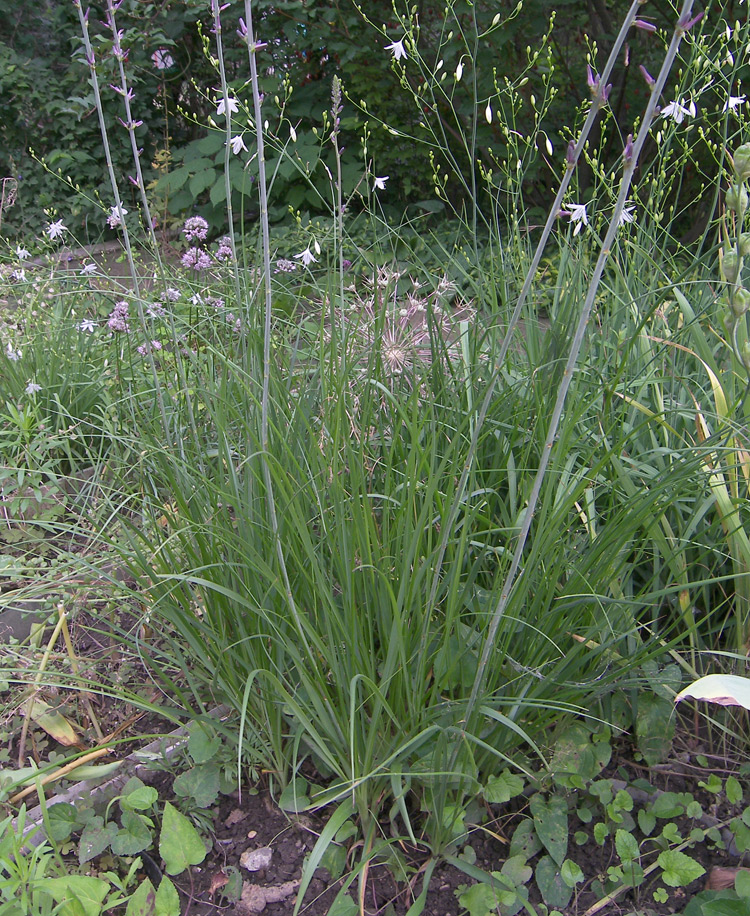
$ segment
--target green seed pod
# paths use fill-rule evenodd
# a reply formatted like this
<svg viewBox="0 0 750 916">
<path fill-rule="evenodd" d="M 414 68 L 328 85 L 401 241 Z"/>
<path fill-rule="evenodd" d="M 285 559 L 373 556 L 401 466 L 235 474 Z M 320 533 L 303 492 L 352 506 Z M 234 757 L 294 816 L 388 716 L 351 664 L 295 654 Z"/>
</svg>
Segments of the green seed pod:
<svg viewBox="0 0 750 916">
<path fill-rule="evenodd" d="M 740 317 L 746 313 L 750 308 L 750 292 L 741 287 L 734 291 L 731 303 L 731 307 L 734 314 L 738 317 Z"/>
<path fill-rule="evenodd" d="M 750 178 L 750 142 L 740 146 L 735 152 L 733 159 L 734 170 L 736 176 L 739 181 L 743 181 Z"/>
<path fill-rule="evenodd" d="M 722 320 L 724 330 L 728 338 L 732 336 L 734 327 L 737 320 L 734 316 L 731 310 L 724 313 Z"/>
<path fill-rule="evenodd" d="M 740 235 L 739 240 L 739 248 L 741 256 L 746 256 L 750 255 L 750 233 L 745 232 Z"/>
<path fill-rule="evenodd" d="M 728 209 L 739 214 L 741 218 L 747 209 L 748 203 L 748 194 L 743 184 L 739 184 L 731 186 L 726 194 L 725 202 Z"/>
<path fill-rule="evenodd" d="M 721 266 L 722 275 L 727 282 L 731 283 L 735 283 L 739 276 L 741 268 L 741 259 L 733 249 L 732 251 L 725 251 L 722 259 Z"/>
<path fill-rule="evenodd" d="M 750 372 L 750 342 L 745 341 L 742 348 L 741 355 L 742 362 L 744 367 L 749 374 Z"/>
</svg>

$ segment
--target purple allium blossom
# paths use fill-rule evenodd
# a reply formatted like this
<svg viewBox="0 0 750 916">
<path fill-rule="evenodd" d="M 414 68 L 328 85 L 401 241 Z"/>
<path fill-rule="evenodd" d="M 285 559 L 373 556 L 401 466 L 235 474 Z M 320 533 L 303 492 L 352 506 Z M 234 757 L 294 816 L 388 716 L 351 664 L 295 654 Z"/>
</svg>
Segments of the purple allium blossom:
<svg viewBox="0 0 750 916">
<path fill-rule="evenodd" d="M 208 233 L 208 222 L 202 217 L 198 216 L 188 217 L 185 223 L 182 232 L 187 241 L 191 242 L 195 240 L 205 241 Z"/>
<path fill-rule="evenodd" d="M 163 346 L 159 340 L 153 340 L 149 343 L 143 344 L 137 348 L 139 355 L 145 355 L 151 351 L 159 351 L 163 349 Z"/>
<path fill-rule="evenodd" d="M 274 273 L 290 273 L 296 270 L 298 265 L 292 260 L 282 258 L 277 260 Z"/>
<path fill-rule="evenodd" d="M 162 297 L 168 301 L 175 302 L 179 300 L 182 293 L 177 289 L 170 287 L 165 290 L 165 291 Z"/>
<path fill-rule="evenodd" d="M 183 266 L 188 269 L 191 269 L 197 272 L 208 269 L 211 265 L 212 261 L 211 256 L 206 252 L 196 247 L 192 247 L 183 255 L 181 261 Z"/>
<path fill-rule="evenodd" d="M 233 259 L 233 255 L 232 242 L 230 236 L 224 236 L 219 241 L 217 250 L 215 256 L 217 260 L 221 261 Z"/>
<path fill-rule="evenodd" d="M 115 304 L 115 306 L 108 318 L 108 326 L 112 331 L 117 332 L 130 333 L 129 318 L 129 306 L 126 301 L 122 300 Z"/>
<path fill-rule="evenodd" d="M 147 317 L 154 319 L 163 317 L 166 313 L 165 309 L 161 302 L 155 301 L 147 308 L 146 313 Z"/>
</svg>

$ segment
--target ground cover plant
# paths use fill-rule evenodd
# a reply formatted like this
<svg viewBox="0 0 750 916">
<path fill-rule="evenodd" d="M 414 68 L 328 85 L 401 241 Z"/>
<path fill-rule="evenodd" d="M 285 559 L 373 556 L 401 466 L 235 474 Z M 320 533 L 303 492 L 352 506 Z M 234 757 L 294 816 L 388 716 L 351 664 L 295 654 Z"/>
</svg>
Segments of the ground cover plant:
<svg viewBox="0 0 750 916">
<path fill-rule="evenodd" d="M 117 3 L 105 4 L 103 38 L 77 3 L 82 49 L 111 188 L 98 216 L 118 236 L 123 268 L 116 278 L 88 251 L 60 267 L 58 248 L 71 240 L 64 212 L 50 213 L 44 233 L 7 249 L 2 330 L 2 615 L 32 607 L 38 621 L 22 647 L 11 641 L 3 665 L 14 759 L 4 760 L 0 790 L 10 806 L 40 797 L 37 851 L 24 852 L 24 807 L 0 826 L 12 872 L 0 885 L 7 913 L 177 913 L 195 900 L 194 873 L 247 793 L 262 790 L 301 831 L 299 872 L 265 886 L 248 881 L 239 851 L 210 885 L 243 912 L 420 913 L 431 910 L 438 875 L 456 913 L 596 913 L 622 899 L 638 911 L 675 912 L 709 864 L 745 851 L 748 818 L 739 764 L 711 779 L 709 738 L 687 747 L 680 790 L 658 780 L 676 728 L 671 701 L 686 681 L 719 664 L 743 672 L 750 627 L 747 420 L 750 365 L 744 275 L 750 148 L 745 142 L 741 55 L 749 26 L 683 4 L 661 31 L 635 2 L 606 51 L 593 48 L 581 73 L 591 98 L 554 145 L 541 127 L 548 99 L 530 101 L 534 126 L 521 133 L 513 116 L 544 59 L 531 49 L 520 76 L 470 78 L 503 19 L 467 22 L 463 6 L 447 4 L 439 62 L 426 59 L 415 11 L 394 9 L 391 31 L 370 22 L 408 103 L 423 110 L 422 134 L 379 125 L 427 157 L 435 199 L 452 212 L 451 222 L 436 222 L 433 207 L 392 220 L 391 188 L 369 126 L 363 128 L 356 177 L 343 156 L 347 74 L 336 74 L 315 136 L 326 157 L 327 185 L 314 180 L 284 99 L 262 98 L 264 18 L 246 2 L 241 18 L 212 2 L 204 31 L 214 107 L 203 138 L 226 214 L 189 212 L 166 252 L 154 230 L 164 185 L 150 185 L 140 166 L 137 112 Z M 53 798 L 75 775 L 108 778 L 121 764 L 101 761 L 123 732 L 100 726 L 95 708 L 119 697 L 129 704 L 188 727 L 182 756 L 154 755 L 170 780 L 147 784 L 140 769 L 99 808 Z M 652 42 L 641 74 L 646 102 L 621 136 L 611 110 L 611 84 L 639 43 Z M 326 215 L 313 219 L 292 200 L 287 225 L 272 230 L 270 215 L 288 169 L 314 193 Z M 547 168 L 551 187 L 547 218 L 533 223 L 523 190 L 527 173 Z M 99 640 L 121 681 L 87 664 L 67 625 L 79 604 L 80 638 Z M 131 148 L 134 198 L 125 197 L 109 144 L 118 128 Z M 713 218 L 698 238 L 680 238 L 696 188 Z M 499 123 L 504 156 L 485 158 L 478 125 Z M 109 90 L 122 104 L 119 129 L 102 97 Z M 447 144 L 444 110 L 462 92 Z M 257 215 L 257 230 L 241 232 L 246 211 Z M 473 123 L 466 124 L 464 89 L 471 94 Z M 740 872 L 735 903 L 748 895 Z"/>
</svg>

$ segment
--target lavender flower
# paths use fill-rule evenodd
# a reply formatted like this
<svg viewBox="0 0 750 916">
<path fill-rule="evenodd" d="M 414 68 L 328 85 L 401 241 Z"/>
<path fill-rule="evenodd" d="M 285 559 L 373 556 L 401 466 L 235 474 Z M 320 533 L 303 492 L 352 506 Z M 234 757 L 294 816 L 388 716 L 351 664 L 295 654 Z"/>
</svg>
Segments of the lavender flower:
<svg viewBox="0 0 750 916">
<path fill-rule="evenodd" d="M 191 242 L 195 240 L 204 241 L 208 233 L 208 222 L 202 217 L 198 216 L 188 217 L 185 223 L 182 232 L 187 241 Z"/>
<path fill-rule="evenodd" d="M 108 318 L 108 326 L 112 331 L 117 332 L 130 333 L 129 318 L 129 306 L 126 301 L 122 300 L 115 304 L 115 306 Z"/>
<path fill-rule="evenodd" d="M 177 289 L 168 287 L 162 297 L 171 302 L 175 302 L 179 300 L 182 293 Z"/>
<path fill-rule="evenodd" d="M 298 265 L 291 260 L 282 258 L 277 260 L 275 266 L 274 273 L 290 273 L 295 271 Z"/>
<path fill-rule="evenodd" d="M 37 383 L 30 380 L 25 388 L 25 392 L 29 395 L 33 395 L 42 390 L 42 386 Z"/>
<path fill-rule="evenodd" d="M 181 262 L 184 267 L 199 272 L 207 269 L 211 266 L 212 260 L 209 254 L 196 247 L 191 247 L 182 257 Z"/>
<path fill-rule="evenodd" d="M 233 259 L 233 252 L 231 238 L 228 236 L 224 236 L 219 241 L 217 250 L 215 254 L 215 258 L 220 261 L 229 260 Z"/>
</svg>

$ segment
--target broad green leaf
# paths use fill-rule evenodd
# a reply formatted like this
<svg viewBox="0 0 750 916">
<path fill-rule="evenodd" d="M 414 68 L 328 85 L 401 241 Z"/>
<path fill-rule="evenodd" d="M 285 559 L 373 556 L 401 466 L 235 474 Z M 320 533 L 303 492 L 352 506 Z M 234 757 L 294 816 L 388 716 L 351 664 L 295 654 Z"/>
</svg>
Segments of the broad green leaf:
<svg viewBox="0 0 750 916">
<path fill-rule="evenodd" d="M 663 871 L 661 878 L 666 885 L 673 887 L 683 887 L 705 874 L 705 868 L 689 856 L 677 850 L 665 850 L 659 856 L 657 860 Z"/>
<path fill-rule="evenodd" d="M 618 829 L 615 835 L 615 843 L 617 854 L 624 865 L 628 864 L 639 859 L 639 846 L 636 839 L 629 831 Z"/>
<path fill-rule="evenodd" d="M 174 781 L 173 790 L 177 796 L 193 798 L 196 805 L 201 808 L 210 807 L 218 798 L 220 778 L 217 766 L 213 762 L 194 767 L 178 776 Z"/>
<path fill-rule="evenodd" d="M 560 875 L 564 884 L 572 889 L 575 885 L 584 881 L 584 873 L 578 864 L 567 858 L 563 863 L 560 871 Z"/>
<path fill-rule="evenodd" d="M 508 801 L 522 792 L 524 787 L 524 781 L 517 775 L 512 773 L 506 768 L 498 775 L 489 777 L 482 793 L 486 801 L 492 804 L 502 804 Z"/>
<path fill-rule="evenodd" d="M 353 899 L 345 893 L 340 893 L 335 899 L 328 912 L 328 916 L 357 916 L 359 909 Z"/>
<path fill-rule="evenodd" d="M 309 807 L 310 803 L 307 793 L 309 786 L 305 779 L 299 777 L 294 779 L 291 783 L 284 788 L 279 799 L 279 807 L 284 811 L 295 813 L 299 813 Z"/>
<path fill-rule="evenodd" d="M 636 724 L 637 745 L 647 763 L 652 766 L 658 764 L 666 757 L 670 750 L 675 729 L 674 718 L 671 713 L 672 707 L 670 702 L 658 696 L 646 693 L 639 696 Z"/>
<path fill-rule="evenodd" d="M 568 844 L 568 807 L 565 799 L 557 795 L 552 795 L 546 800 L 543 795 L 537 793 L 530 798 L 530 808 L 534 821 L 536 833 L 553 860 L 559 865 L 564 861 Z"/>
<path fill-rule="evenodd" d="M 175 808 L 168 800 L 165 804 L 159 846 L 160 853 L 165 862 L 165 870 L 168 875 L 178 875 L 190 865 L 198 865 L 203 861 L 206 855 L 206 850 L 200 835 L 189 819 Z"/>
<path fill-rule="evenodd" d="M 532 869 L 526 862 L 525 858 L 520 855 L 511 856 L 503 863 L 500 874 L 507 879 L 515 886 L 519 886 L 528 882 L 533 874 Z"/>
<path fill-rule="evenodd" d="M 112 852 L 119 856 L 131 856 L 150 848 L 153 844 L 152 831 L 145 819 L 141 815 L 128 810 L 122 812 L 121 821 L 122 827 L 111 841 Z"/>
<path fill-rule="evenodd" d="M 743 798 L 743 790 L 739 781 L 733 776 L 729 776 L 726 781 L 726 793 L 728 802 L 733 805 L 739 804 Z"/>
<path fill-rule="evenodd" d="M 155 916 L 155 891 L 152 883 L 147 877 L 138 887 L 129 899 L 125 914 L 125 916 Z"/>
<path fill-rule="evenodd" d="M 207 725 L 201 722 L 192 722 L 188 729 L 188 751 L 194 763 L 199 764 L 205 763 L 213 758 L 221 747 L 222 743 L 220 737 Z"/>
<path fill-rule="evenodd" d="M 156 902 L 155 916 L 180 916 L 181 911 L 179 895 L 174 885 L 168 877 L 163 876 L 156 893 Z"/>
<path fill-rule="evenodd" d="M 574 723 L 563 732 L 557 735 L 555 741 L 555 750 L 551 766 L 553 772 L 565 775 L 576 775 L 586 780 L 592 779 L 599 773 L 600 769 L 591 739 L 591 731 L 580 723 Z"/>
<path fill-rule="evenodd" d="M 79 844 L 79 863 L 82 865 L 93 859 L 107 849 L 118 832 L 117 823 L 111 822 L 105 826 L 102 816 L 94 816 L 89 821 L 82 832 Z"/>
<path fill-rule="evenodd" d="M 538 837 L 534 826 L 534 822 L 530 819 L 524 819 L 516 828 L 512 837 L 509 851 L 511 857 L 519 856 L 528 861 L 542 849 L 542 844 Z"/>
<path fill-rule="evenodd" d="M 703 891 L 693 896 L 685 909 L 683 916 L 747 916 L 748 908 L 747 900 L 741 898 L 732 890 L 724 890 L 720 891 Z"/>
<path fill-rule="evenodd" d="M 158 799 L 158 792 L 154 787 L 142 785 L 125 795 L 120 800 L 121 808 L 136 810 L 146 810 L 152 806 Z"/>
<path fill-rule="evenodd" d="M 477 883 L 458 894 L 458 901 L 461 906 L 468 911 L 469 916 L 489 916 L 497 912 L 497 896 L 495 891 L 489 885 L 482 883 Z"/>
<path fill-rule="evenodd" d="M 76 829 L 80 828 L 80 822 L 77 809 L 72 804 L 60 802 L 59 803 L 51 804 L 48 809 L 48 827 L 50 834 L 50 838 L 57 843 L 61 843 L 66 841 Z"/>
<path fill-rule="evenodd" d="M 61 906 L 55 911 L 60 916 L 100 916 L 102 904 L 110 889 L 109 883 L 101 878 L 73 875 L 57 878 L 44 878 L 43 887 Z"/>
<path fill-rule="evenodd" d="M 545 855 L 539 861 L 535 870 L 536 884 L 546 904 L 551 907 L 560 908 L 566 907 L 572 895 L 572 888 L 567 885 L 562 877 L 559 867 L 549 855 Z"/>
</svg>

